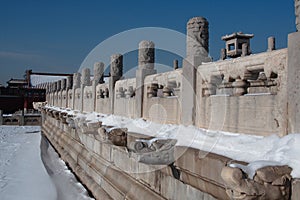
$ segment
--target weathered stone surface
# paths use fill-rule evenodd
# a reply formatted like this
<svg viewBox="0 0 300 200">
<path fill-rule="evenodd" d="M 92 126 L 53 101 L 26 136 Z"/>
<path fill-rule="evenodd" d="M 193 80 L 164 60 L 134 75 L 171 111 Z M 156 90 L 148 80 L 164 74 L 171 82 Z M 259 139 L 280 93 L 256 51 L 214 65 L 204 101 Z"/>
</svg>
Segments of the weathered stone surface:
<svg viewBox="0 0 300 200">
<path fill-rule="evenodd" d="M 73 77 L 72 76 L 68 76 L 67 78 L 66 87 L 67 91 L 69 89 L 72 89 L 73 83 Z"/>
<path fill-rule="evenodd" d="M 115 54 L 111 56 L 110 69 L 111 77 L 110 75 L 109 82 L 109 88 L 106 88 L 105 91 L 107 98 L 109 93 L 109 106 L 111 110 L 111 113 L 114 113 L 114 103 L 115 97 L 114 99 L 115 91 L 115 85 L 118 80 L 122 78 L 123 74 L 123 56 L 120 54 Z"/>
<path fill-rule="evenodd" d="M 241 169 L 237 168 L 227 167 L 227 166 L 222 169 L 221 175 L 224 180 L 227 187 L 226 191 L 231 199 L 246 199 L 244 200 L 253 199 L 263 200 L 276 199 L 289 199 L 290 195 L 291 183 L 291 177 L 290 175 L 291 169 L 286 166 L 265 167 L 256 171 L 256 174 L 253 180 L 247 177 L 247 176 Z"/>
<path fill-rule="evenodd" d="M 207 20 L 203 17 L 194 17 L 189 20 L 187 24 L 187 57 L 193 56 L 197 56 L 208 57 L 209 45 L 209 35 L 208 28 L 209 24 Z"/>
<path fill-rule="evenodd" d="M 60 80 L 58 80 L 57 83 L 57 91 L 60 91 L 61 89 L 61 85 L 62 81 Z"/>
<path fill-rule="evenodd" d="M 179 68 L 178 64 L 178 60 L 173 60 L 173 69 L 175 70 Z"/>
<path fill-rule="evenodd" d="M 227 53 L 225 48 L 222 48 L 220 52 L 220 60 L 225 60 L 227 57 Z"/>
<path fill-rule="evenodd" d="M 82 74 L 81 81 L 82 85 L 86 86 L 90 86 L 91 85 L 90 74 L 90 70 L 89 68 L 85 68 L 83 69 L 82 70 Z"/>
<path fill-rule="evenodd" d="M 292 170 L 293 169 L 287 166 L 279 166 L 281 167 L 275 166 L 268 166 L 270 167 L 265 167 L 261 168 L 256 171 L 256 176 L 260 179 L 265 182 L 271 183 L 277 180 L 283 176 L 287 174 L 290 174 Z"/>
<path fill-rule="evenodd" d="M 154 61 L 155 53 L 154 44 L 152 41 L 148 41 L 144 40 L 139 43 L 139 49 L 138 60 L 139 68 L 154 69 Z"/>
<path fill-rule="evenodd" d="M 298 103 L 300 99 L 300 89 L 298 86 L 300 74 L 300 48 L 299 50 L 300 42 L 300 32 L 295 32 L 297 33 L 293 33 L 289 34 L 288 39 L 288 55 L 287 78 L 287 85 L 286 87 L 288 88 L 287 95 L 288 112 L 289 116 L 287 117 L 288 119 L 288 133 L 299 133 L 300 131 L 300 104 Z M 300 1 L 297 1 L 298 4 Z"/>
<path fill-rule="evenodd" d="M 252 34 L 245 34 L 241 32 L 236 32 L 229 35 L 222 36 L 222 40 L 226 41 L 226 52 L 228 57 L 235 58 L 241 56 L 246 56 L 250 54 L 251 54 L 250 41 L 250 39 L 254 37 L 254 35 Z M 244 46 L 244 51 L 243 48 L 243 44 Z"/>
<path fill-rule="evenodd" d="M 291 200 L 299 200 L 300 198 L 300 179 L 294 179 L 292 182 L 292 191 Z"/>
<path fill-rule="evenodd" d="M 150 140 L 137 140 L 129 145 L 129 148 L 134 152 L 133 155 L 139 162 L 152 165 L 168 165 L 174 162 L 175 161 L 174 152 L 174 148 L 177 141 L 178 140 L 168 139 L 163 140 L 163 139 L 154 138 Z"/>
<path fill-rule="evenodd" d="M 75 89 L 80 88 L 81 82 L 81 74 L 79 73 L 74 73 L 73 78 L 73 89 Z"/>
<path fill-rule="evenodd" d="M 182 69 L 177 69 L 179 70 L 174 70 L 166 73 L 150 75 L 145 78 L 144 85 L 143 115 L 143 118 L 152 121 L 160 123 L 176 123 L 174 124 L 180 123 L 181 107 L 180 102 L 180 98 L 182 94 L 181 92 L 182 78 Z"/>
<path fill-rule="evenodd" d="M 272 37 L 268 37 L 268 51 L 272 51 L 276 49 L 275 44 L 275 37 L 271 36 Z"/>
<path fill-rule="evenodd" d="M 95 84 L 99 84 L 100 82 L 100 84 L 104 83 L 104 63 L 102 62 L 96 62 L 94 65 L 94 77 L 93 82 L 94 80 Z"/>
<path fill-rule="evenodd" d="M 108 140 L 112 142 L 112 144 L 116 145 L 117 146 L 127 146 L 127 129 L 125 128 L 113 128 L 113 130 L 112 128 L 108 134 Z"/>
<path fill-rule="evenodd" d="M 143 113 L 142 111 L 143 109 L 144 89 L 144 81 L 145 77 L 156 73 L 156 71 L 154 68 L 155 58 L 155 54 L 154 43 L 151 41 L 141 41 L 139 44 L 139 54 L 138 61 L 139 65 L 137 70 L 136 73 L 136 90 L 135 94 L 136 98 L 136 111 L 135 109 L 136 114 L 134 114 L 138 117 L 142 117 Z"/>
<path fill-rule="evenodd" d="M 280 49 L 282 50 L 271 51 L 235 59 L 220 60 L 216 62 L 200 65 L 197 70 L 197 84 L 196 121 L 196 126 L 216 130 L 222 130 L 226 131 L 260 135 L 268 135 L 276 133 L 282 135 L 287 134 L 287 118 L 292 122 L 291 118 L 284 115 L 287 113 L 300 113 L 291 108 L 291 111 L 287 112 L 287 80 L 293 83 L 298 81 L 287 78 L 287 64 L 292 61 L 288 57 L 288 49 Z M 291 92 L 297 88 L 292 86 L 289 90 L 291 94 L 299 94 Z M 294 99 L 291 105 L 298 101 Z M 288 98 L 293 97 L 289 94 Z M 294 66 L 299 63 L 295 62 Z M 294 71 L 292 77 L 296 72 Z"/>
<path fill-rule="evenodd" d="M 111 60 L 110 73 L 112 77 L 122 77 L 123 73 L 123 56 L 120 54 L 114 54 L 112 55 L 111 56 Z"/>
<path fill-rule="evenodd" d="M 67 79 L 62 79 L 61 82 L 61 90 L 65 90 L 66 88 L 66 83 Z"/>
<path fill-rule="evenodd" d="M 295 24 L 296 22 L 296 27 L 297 31 L 300 31 L 300 0 L 294 0 L 295 6 L 295 11 L 296 19 Z"/>
<path fill-rule="evenodd" d="M 249 46 L 248 48 L 248 43 L 243 43 L 242 46 L 242 52 L 241 56 L 246 56 L 250 54 L 249 50 L 248 52 Z"/>
</svg>

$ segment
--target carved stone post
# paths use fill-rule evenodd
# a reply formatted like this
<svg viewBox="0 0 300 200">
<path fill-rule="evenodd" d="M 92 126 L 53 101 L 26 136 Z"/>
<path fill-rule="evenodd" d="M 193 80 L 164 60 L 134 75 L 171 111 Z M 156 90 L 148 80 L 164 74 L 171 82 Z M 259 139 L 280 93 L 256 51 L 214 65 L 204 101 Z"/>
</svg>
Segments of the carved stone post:
<svg viewBox="0 0 300 200">
<path fill-rule="evenodd" d="M 72 101 L 69 103 L 73 105 L 68 105 L 73 109 L 75 109 L 75 103 L 76 95 L 75 93 L 76 89 L 81 87 L 81 74 L 79 73 L 74 73 L 73 76 L 73 81 L 72 96 Z"/>
<path fill-rule="evenodd" d="M 66 90 L 66 80 L 68 79 L 62 79 L 61 82 L 61 90 Z"/>
<path fill-rule="evenodd" d="M 58 94 L 60 90 L 60 81 L 56 81 L 54 85 L 56 86 L 54 86 L 55 90 L 54 94 L 55 94 L 54 104 L 55 106 L 59 106 L 58 103 Z"/>
<path fill-rule="evenodd" d="M 205 18 L 201 17 L 194 17 L 188 21 L 187 26 L 187 57 L 183 61 L 183 71 L 182 92 L 180 101 L 181 105 L 180 104 L 181 110 L 181 123 L 185 125 L 190 125 L 194 124 L 195 120 L 196 106 L 196 95 L 195 97 L 196 92 L 195 87 L 196 89 L 196 75 L 197 71 L 196 68 L 204 62 L 210 62 L 211 58 L 208 57 L 209 47 L 209 33 L 208 29 L 209 23 Z"/>
<path fill-rule="evenodd" d="M 46 85 L 45 90 L 46 88 L 45 96 L 46 94 L 46 101 L 49 102 L 49 91 L 50 87 L 49 89 L 49 84 L 47 81 Z"/>
<path fill-rule="evenodd" d="M 98 84 L 100 84 L 104 83 L 104 63 L 100 62 L 96 62 L 94 65 L 94 78 L 92 84 L 93 87 L 92 88 L 93 92 L 92 90 L 92 96 L 93 94 L 92 98 L 93 98 L 94 105 L 93 107 L 95 111 L 96 105 L 96 88 Z"/>
<path fill-rule="evenodd" d="M 187 24 L 187 57 L 192 57 L 197 56 L 208 57 L 209 47 L 209 35 L 208 28 L 209 24 L 207 20 L 205 18 L 201 17 L 195 17 L 191 19 L 190 19 Z"/>
<path fill-rule="evenodd" d="M 73 83 L 73 77 L 72 76 L 68 76 L 67 79 L 66 86 L 66 90 L 72 89 Z"/>
<path fill-rule="evenodd" d="M 58 86 L 57 82 L 54 82 L 53 85 L 53 92 L 55 93 L 56 92 L 58 87 L 56 86 Z"/>
<path fill-rule="evenodd" d="M 110 104 L 112 115 L 114 112 L 114 92 L 116 80 L 117 82 L 123 75 L 123 56 L 120 54 L 113 54 L 112 56 L 111 54 L 110 72 L 111 76 L 109 80 L 109 90 Z"/>
<path fill-rule="evenodd" d="M 300 0 L 294 0 L 295 8 L 296 22 L 295 20 L 296 26 L 297 31 L 300 31 Z"/>
<path fill-rule="evenodd" d="M 268 40 L 268 50 L 266 51 L 272 51 L 276 49 L 275 46 L 275 37 L 269 37 Z"/>
<path fill-rule="evenodd" d="M 175 70 L 179 68 L 178 64 L 178 60 L 174 60 L 173 63 L 173 69 Z"/>
<path fill-rule="evenodd" d="M 58 92 L 62 89 L 61 85 L 62 87 L 62 80 L 58 80 L 57 83 L 57 92 Z"/>
<path fill-rule="evenodd" d="M 243 43 L 242 46 L 242 55 L 241 56 L 243 57 L 249 55 L 249 47 L 248 43 Z"/>
<path fill-rule="evenodd" d="M 62 93 L 66 92 L 64 93 L 68 92 L 66 90 L 66 84 L 67 78 L 66 80 L 65 78 L 61 80 L 61 91 L 59 92 L 60 98 L 60 103 L 59 101 L 60 105 L 58 106 L 63 107 L 67 107 L 67 99 L 64 99 L 64 97 L 66 94 L 65 95 Z"/>
<path fill-rule="evenodd" d="M 88 68 L 83 68 L 82 71 L 81 82 L 82 84 L 80 85 L 85 86 L 89 86 L 91 85 L 90 74 L 90 69 Z"/>
<path fill-rule="evenodd" d="M 81 74 L 79 73 L 74 73 L 73 78 L 73 88 L 76 88 L 74 89 L 80 88 L 81 82 Z"/>
<path fill-rule="evenodd" d="M 227 57 L 227 53 L 225 48 L 222 48 L 220 54 L 220 58 L 221 60 L 225 60 Z"/>
<path fill-rule="evenodd" d="M 156 73 L 156 70 L 154 69 L 155 55 L 155 46 L 153 42 L 151 41 L 144 41 L 146 40 L 139 42 L 139 48 L 138 61 L 139 65 L 137 70 L 136 73 L 136 116 L 138 117 L 142 117 L 143 115 L 143 107 L 144 87 L 144 80 L 146 76 L 151 75 Z"/>
<path fill-rule="evenodd" d="M 96 62 L 94 65 L 94 77 L 93 82 L 97 83 L 96 84 L 100 83 L 100 84 L 104 83 L 104 63 L 102 62 Z"/>
<path fill-rule="evenodd" d="M 57 90 L 57 82 L 53 82 L 52 89 L 53 93 L 52 91 L 52 105 L 56 106 L 56 100 L 55 96 L 57 96 L 55 94 Z"/>
<path fill-rule="evenodd" d="M 90 69 L 88 68 L 83 68 L 82 70 L 81 83 L 80 98 L 79 107 L 80 111 L 83 111 L 83 107 L 84 93 L 84 89 L 86 86 L 90 86 L 91 85 L 90 74 Z"/>
</svg>

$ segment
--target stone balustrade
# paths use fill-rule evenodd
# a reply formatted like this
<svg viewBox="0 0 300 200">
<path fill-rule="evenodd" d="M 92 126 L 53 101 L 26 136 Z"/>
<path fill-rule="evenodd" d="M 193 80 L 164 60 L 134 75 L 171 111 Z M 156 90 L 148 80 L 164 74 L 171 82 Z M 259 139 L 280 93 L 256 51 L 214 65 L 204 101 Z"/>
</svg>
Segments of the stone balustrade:
<svg viewBox="0 0 300 200">
<path fill-rule="evenodd" d="M 68 164 L 97 199 L 175 199 L 299 199 L 299 180 L 295 180 L 290 177 L 290 168 L 277 166 L 258 169 L 254 178 L 248 177 L 242 169 L 229 166 L 233 159 L 187 147 L 178 147 L 175 140 L 160 140 L 144 135 L 129 132 L 125 129 L 104 126 L 101 122 L 92 122 L 75 116 L 82 112 L 96 112 L 104 114 L 112 114 L 134 118 L 143 118 L 154 122 L 193 125 L 200 128 L 266 136 L 274 134 L 281 136 L 291 133 L 300 133 L 299 75 L 299 57 L 300 32 L 289 34 L 287 48 L 275 50 L 275 38 L 269 37 L 267 52 L 250 55 L 249 44 L 241 44 L 241 57 L 227 59 L 226 50 L 221 50 L 221 59 L 215 62 L 209 57 L 209 41 L 208 20 L 202 17 L 195 17 L 187 22 L 187 54 L 182 63 L 182 69 L 178 69 L 178 62 L 174 62 L 174 71 L 156 74 L 155 65 L 155 42 L 143 40 L 139 44 L 138 67 L 135 78 L 123 79 L 123 55 L 115 54 L 111 56 L 110 69 L 110 76 L 104 84 L 104 64 L 98 61 L 94 66 L 95 79 L 91 80 L 89 69 L 83 69 L 82 74 L 76 72 L 72 79 L 47 84 L 46 99 L 50 105 L 67 108 L 73 110 L 73 114 L 47 107 L 41 108 L 43 113 L 43 132 Z M 295 0 L 296 24 L 299 25 L 299 1 Z"/>
<path fill-rule="evenodd" d="M 286 132 L 287 125 L 286 106 L 287 100 L 286 96 L 287 90 L 287 49 L 280 49 L 235 59 L 223 60 L 215 62 L 204 64 L 198 67 L 197 92 L 197 100 L 196 125 L 199 127 L 233 132 L 254 133 L 258 135 L 267 135 L 275 133 L 283 136 Z"/>
<path fill-rule="evenodd" d="M 292 180 L 290 174 L 292 169 L 287 166 L 276 166 L 264 167 L 256 170 L 255 177 L 251 178 L 237 166 L 233 167 L 232 164 L 247 165 L 247 163 L 235 161 L 230 158 L 188 147 L 180 146 L 175 146 L 176 140 L 163 140 L 144 135 L 129 132 L 125 129 L 121 129 L 103 125 L 101 121 L 92 122 L 78 116 L 79 112 L 68 114 L 68 110 L 58 110 L 54 108 L 42 107 L 43 119 L 42 131 L 79 178 L 88 188 L 97 199 L 138 199 L 142 196 L 148 199 L 264 199 L 289 199 L 292 191 L 298 187 L 297 180 Z"/>
</svg>

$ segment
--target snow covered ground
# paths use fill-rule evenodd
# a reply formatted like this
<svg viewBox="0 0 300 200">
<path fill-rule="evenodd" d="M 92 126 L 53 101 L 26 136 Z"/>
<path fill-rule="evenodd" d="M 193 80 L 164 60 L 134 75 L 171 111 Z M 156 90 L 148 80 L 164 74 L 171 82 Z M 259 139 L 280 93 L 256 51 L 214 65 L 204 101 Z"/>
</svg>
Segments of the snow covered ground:
<svg viewBox="0 0 300 200">
<path fill-rule="evenodd" d="M 91 113 L 81 114 L 77 111 L 65 110 L 55 107 L 47 106 L 50 108 L 66 112 L 70 114 L 76 114 L 77 118 L 81 118 L 91 122 L 102 121 L 102 124 L 122 128 L 128 128 L 129 132 L 139 133 L 160 138 L 172 138 L 178 140 L 176 145 L 196 148 L 204 151 L 211 152 L 231 158 L 235 160 L 244 161 L 250 164 L 247 166 L 238 166 L 241 168 L 252 178 L 256 169 L 266 166 L 283 165 L 287 165 L 293 168 L 292 175 L 295 178 L 300 178 L 300 134 L 290 134 L 281 138 L 274 134 L 270 136 L 266 137 L 252 135 L 231 133 L 218 131 L 214 131 L 202 129 L 192 126 L 175 125 L 167 124 L 160 124 L 142 119 L 132 119 L 124 117 L 112 115 L 105 115 L 93 112 Z M 234 163 L 230 166 L 237 166 Z M 199 157 L 205 156 L 203 153 Z"/>
<path fill-rule="evenodd" d="M 16 200 L 20 199 L 25 200 L 56 200 L 91 199 L 84 188 L 76 179 L 72 173 L 68 169 L 63 161 L 58 156 L 52 147 L 48 142 L 46 138 L 41 138 L 40 127 L 34 126 L 28 126 L 24 127 L 20 126 L 0 126 L 0 200 Z"/>
</svg>

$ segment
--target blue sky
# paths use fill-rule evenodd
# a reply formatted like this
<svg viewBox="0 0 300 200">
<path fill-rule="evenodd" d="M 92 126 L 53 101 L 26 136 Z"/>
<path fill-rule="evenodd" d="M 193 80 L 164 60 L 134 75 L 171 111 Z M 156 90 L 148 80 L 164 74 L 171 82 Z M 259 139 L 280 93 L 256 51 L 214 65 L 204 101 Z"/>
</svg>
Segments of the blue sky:
<svg viewBox="0 0 300 200">
<path fill-rule="evenodd" d="M 256 34 L 250 43 L 253 53 L 265 51 L 267 47 L 267 37 L 275 35 L 277 48 L 285 48 L 287 44 L 287 35 L 295 31 L 294 0 L 238 0 L 231 0 L 223 1 L 219 0 L 171 1 L 163 0 L 99 1 L 36 1 L 30 1 L 0 0 L 0 83 L 4 83 L 12 77 L 21 78 L 27 68 L 36 71 L 61 72 L 72 73 L 77 71 L 87 54 L 97 45 L 109 37 L 126 30 L 143 27 L 159 27 L 172 29 L 184 33 L 186 32 L 186 23 L 190 17 L 203 16 L 207 18 L 210 24 L 210 54 L 215 60 L 219 58 L 220 49 L 224 47 L 224 42 L 220 39 L 223 35 L 238 31 Z M 167 60 L 168 64 L 172 65 L 172 60 Z M 126 68 L 131 68 L 128 60 Z M 138 59 L 131 55 L 130 59 Z"/>
</svg>

